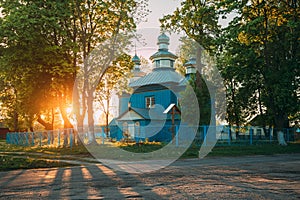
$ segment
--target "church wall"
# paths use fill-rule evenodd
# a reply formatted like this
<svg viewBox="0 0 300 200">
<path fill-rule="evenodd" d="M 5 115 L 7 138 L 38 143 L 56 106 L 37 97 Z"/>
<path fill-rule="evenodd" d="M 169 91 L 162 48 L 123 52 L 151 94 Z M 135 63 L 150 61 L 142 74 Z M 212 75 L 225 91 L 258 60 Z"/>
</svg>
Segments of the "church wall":
<svg viewBox="0 0 300 200">
<path fill-rule="evenodd" d="M 122 97 L 120 98 L 119 109 L 119 115 L 120 115 L 127 111 L 128 109 L 128 105 L 130 98 L 130 96 L 126 97 Z"/>
<path fill-rule="evenodd" d="M 131 104 L 132 107 L 141 108 L 146 108 L 146 97 L 154 96 L 155 98 L 155 104 L 159 104 L 165 108 L 165 109 L 172 103 L 177 103 L 177 100 L 175 95 L 172 91 L 168 90 L 162 90 L 160 91 L 152 91 L 141 93 L 137 93 L 132 95 L 130 100 Z"/>
</svg>

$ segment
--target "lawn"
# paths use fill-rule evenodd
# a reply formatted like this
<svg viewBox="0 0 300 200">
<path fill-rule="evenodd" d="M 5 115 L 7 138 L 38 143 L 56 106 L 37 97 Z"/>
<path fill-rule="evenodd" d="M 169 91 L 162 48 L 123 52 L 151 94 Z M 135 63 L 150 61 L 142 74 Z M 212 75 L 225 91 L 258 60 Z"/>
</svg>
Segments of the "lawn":
<svg viewBox="0 0 300 200">
<path fill-rule="evenodd" d="M 45 147 L 36 146 L 32 147 L 20 146 L 6 144 L 5 140 L 0 140 L 0 171 L 4 171 L 18 169 L 46 168 L 53 167 L 60 167 L 73 166 L 75 165 L 67 162 L 60 161 L 61 156 L 75 155 L 79 157 L 75 159 L 79 161 L 81 157 L 90 157 L 90 155 L 86 148 L 82 146 L 76 146 L 73 148 L 63 148 L 51 147 L 43 146 Z M 74 160 L 74 158 L 62 158 L 65 160 Z"/>
<path fill-rule="evenodd" d="M 64 147 L 46 146 L 21 146 L 6 144 L 5 140 L 0 140 L 0 153 L 3 152 L 23 152 L 38 153 L 42 153 L 46 154 L 59 156 L 60 155 L 71 155 L 86 156 L 90 156 L 88 150 L 83 146 L 73 146 L 72 148 L 68 147 Z"/>
<path fill-rule="evenodd" d="M 235 156 L 254 155 L 268 155 L 281 154 L 300 153 L 300 143 L 291 143 L 287 146 L 281 146 L 277 144 L 269 144 L 268 143 L 264 144 L 251 145 L 243 146 L 218 146 L 214 147 L 210 153 L 208 155 L 209 157 L 224 156 Z M 183 157 L 194 157 L 195 153 L 197 149 L 193 148 L 189 148 Z"/>
<path fill-rule="evenodd" d="M 77 146 L 62 148 L 64 147 L 46 147 L 48 146 L 41 147 L 37 146 L 33 147 L 18 146 L 6 144 L 4 140 L 0 141 L 0 171 L 6 170 L 17 169 L 52 167 L 56 167 L 71 166 L 71 164 L 59 161 L 60 158 L 71 160 L 81 160 L 88 157 L 93 157 L 84 146 Z M 234 156 L 255 155 L 266 155 L 281 154 L 300 153 L 300 143 L 289 143 L 288 146 L 281 146 L 274 144 L 265 143 L 265 144 L 246 145 L 234 146 L 215 146 L 207 156 L 210 157 Z M 110 146 L 113 148 L 121 148 L 127 151 L 137 153 L 143 153 L 152 152 L 162 148 L 167 144 L 156 142 L 148 142 L 139 144 L 131 143 L 115 143 Z M 198 158 L 199 146 L 193 144 L 180 158 L 182 159 L 193 158 Z M 23 152 L 21 157 L 19 152 Z M 66 157 L 67 156 L 73 156 L 71 157 Z"/>
<path fill-rule="evenodd" d="M 6 156 L 0 156 L 0 171 L 5 171 L 19 169 L 27 169 L 40 168 L 59 167 L 73 166 L 73 164 L 63 162 L 59 161 L 52 161 L 40 159 L 33 158 L 29 158 L 17 157 L 8 155 Z"/>
<path fill-rule="evenodd" d="M 246 145 L 221 146 L 215 146 L 212 150 L 207 156 L 209 157 L 224 156 L 233 156 L 254 155 L 264 155 L 283 154 L 296 153 L 300 153 L 300 143 L 289 143 L 288 146 L 281 146 L 277 144 L 261 143 L 262 144 Z M 161 143 L 157 142 L 155 143 L 151 143 L 136 145 L 138 144 L 118 145 L 123 149 L 131 152 L 138 153 L 145 153 L 154 151 L 160 149 L 166 144 Z M 200 147 L 193 144 L 187 150 L 181 157 L 182 159 L 189 158 L 198 158 L 198 155 Z"/>
</svg>

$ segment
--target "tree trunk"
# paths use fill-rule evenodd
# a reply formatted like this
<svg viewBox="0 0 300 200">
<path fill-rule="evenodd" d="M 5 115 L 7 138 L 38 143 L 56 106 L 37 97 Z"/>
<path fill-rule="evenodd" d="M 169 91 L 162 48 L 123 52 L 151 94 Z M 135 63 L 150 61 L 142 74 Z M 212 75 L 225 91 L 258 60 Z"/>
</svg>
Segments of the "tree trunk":
<svg viewBox="0 0 300 200">
<path fill-rule="evenodd" d="M 14 117 L 13 115 L 14 119 L 14 130 L 15 132 L 19 131 L 19 122 L 18 118 L 19 116 L 17 111 L 15 109 L 14 111 Z"/>
<path fill-rule="evenodd" d="M 231 125 L 229 124 L 228 128 L 229 126 L 229 136 L 231 142 L 232 140 L 232 136 Z"/>
<path fill-rule="evenodd" d="M 105 131 L 107 139 L 109 136 L 109 108 L 110 104 L 109 106 L 110 102 L 109 98 L 110 94 L 109 96 L 109 91 L 107 91 L 107 98 L 108 96 L 107 100 L 107 104 L 106 109 L 107 109 L 106 116 L 106 126 Z"/>
<path fill-rule="evenodd" d="M 277 135 L 277 137 L 279 145 L 281 145 L 286 146 L 287 144 L 284 138 L 284 132 L 283 132 L 287 122 L 285 121 L 288 121 L 287 116 L 286 118 L 284 114 L 279 114 L 275 115 L 275 128 Z"/>
<path fill-rule="evenodd" d="M 64 141 L 63 146 L 67 146 L 69 144 L 69 140 L 68 142 L 70 136 L 69 134 L 69 130 L 74 128 L 73 127 L 73 126 L 69 120 L 67 116 L 67 114 L 65 110 L 64 106 L 60 106 L 60 110 L 62 118 L 64 122 Z M 75 135 L 73 138 L 73 144 L 75 144 Z"/>
<path fill-rule="evenodd" d="M 52 112 L 51 114 L 52 120 L 51 118 L 51 123 L 47 122 L 41 118 L 41 115 L 38 115 L 38 117 L 37 121 L 43 126 L 45 127 L 43 128 L 47 131 L 50 131 L 50 140 L 52 145 L 54 142 L 54 134 L 53 129 L 54 131 L 54 110 L 52 107 L 51 112 Z M 48 133 L 47 136 L 48 137 L 49 137 Z M 32 131 L 33 133 L 33 130 Z"/>
<path fill-rule="evenodd" d="M 73 111 L 76 117 L 77 125 L 77 131 L 76 136 L 77 140 L 77 144 L 80 145 L 84 143 L 83 138 L 84 140 L 83 134 L 84 136 L 84 125 L 83 123 L 84 119 L 84 115 L 86 111 L 85 101 L 85 97 L 82 97 L 82 115 L 80 111 L 81 106 L 80 106 L 78 86 L 77 82 L 75 82 L 73 90 Z M 82 95 L 84 96 L 84 94 Z"/>
<path fill-rule="evenodd" d="M 94 98 L 93 97 L 93 92 L 91 91 L 89 91 L 87 99 L 87 106 L 88 122 L 89 138 L 89 142 L 87 143 L 91 144 L 95 144 L 97 143 L 95 138 L 94 129 L 94 119 L 93 102 Z"/>
<path fill-rule="evenodd" d="M 46 122 L 46 121 L 41 118 L 41 115 L 39 115 L 37 121 L 39 123 L 43 126 L 44 126 L 45 130 L 53 130 L 53 123 Z"/>
</svg>

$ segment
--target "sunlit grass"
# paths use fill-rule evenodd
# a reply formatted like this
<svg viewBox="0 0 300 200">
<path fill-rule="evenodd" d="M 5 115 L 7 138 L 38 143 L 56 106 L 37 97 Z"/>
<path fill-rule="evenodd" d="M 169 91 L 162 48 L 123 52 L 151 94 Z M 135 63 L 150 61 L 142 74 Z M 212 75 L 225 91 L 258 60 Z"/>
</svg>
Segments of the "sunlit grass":
<svg viewBox="0 0 300 200">
<path fill-rule="evenodd" d="M 215 146 L 212 150 L 207 156 L 232 156 L 255 155 L 266 155 L 279 154 L 300 153 L 300 142 L 295 142 L 293 143 L 289 143 L 288 146 L 281 146 L 277 144 L 261 144 L 233 146 Z M 42 153 L 45 158 L 59 158 L 60 156 L 71 155 L 75 156 L 73 159 L 87 158 L 92 156 L 85 146 L 81 145 L 81 146 L 66 147 L 44 146 L 36 146 L 32 147 L 20 146 L 6 144 L 3 139 L 0 143 L 0 152 L 11 152 L 11 156 L 15 152 Z M 115 142 L 113 143 L 105 144 L 105 146 L 109 146 L 111 148 L 120 148 L 126 151 L 137 153 L 146 153 L 155 151 L 160 149 L 164 147 L 168 143 L 154 142 L 143 142 L 139 143 L 131 142 Z M 187 150 L 180 158 L 197 158 L 199 151 L 200 147 L 194 143 Z M 100 147 L 103 144 L 99 144 Z M 96 150 L 98 149 L 96 146 Z"/>
<path fill-rule="evenodd" d="M 14 156 L 9 155 L 7 156 L 0 156 L 0 171 L 5 171 L 19 169 L 27 169 L 40 168 L 59 167 L 74 166 L 74 164 L 67 163 L 59 161 L 50 161 L 41 159 L 31 158 L 14 157 Z"/>
<path fill-rule="evenodd" d="M 143 142 L 137 143 L 133 142 L 129 143 L 123 142 L 118 142 L 114 143 L 115 146 L 123 149 L 124 150 L 135 153 L 147 153 L 152 152 L 158 150 L 162 148 L 166 145 L 165 143 L 157 142 Z"/>
<path fill-rule="evenodd" d="M 33 146 L 23 146 L 8 144 L 6 144 L 5 140 L 0 140 L 0 152 L 29 152 L 42 153 L 56 155 L 75 155 L 88 154 L 88 152 L 86 148 L 82 145 L 76 145 L 72 146 L 72 149 L 70 146 L 66 147 L 58 147 L 54 145 L 47 145 L 41 146 L 37 145 Z"/>
</svg>

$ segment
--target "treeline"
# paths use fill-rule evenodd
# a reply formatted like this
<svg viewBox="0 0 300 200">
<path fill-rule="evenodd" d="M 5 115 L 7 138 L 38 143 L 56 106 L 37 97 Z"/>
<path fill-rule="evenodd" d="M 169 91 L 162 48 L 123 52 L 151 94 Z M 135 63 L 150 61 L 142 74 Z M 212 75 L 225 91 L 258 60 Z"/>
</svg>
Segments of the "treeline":
<svg viewBox="0 0 300 200">
<path fill-rule="evenodd" d="M 14 131 L 22 129 L 33 129 L 33 124 L 36 120 L 48 130 L 53 129 L 55 115 L 60 114 L 65 128 L 72 127 L 66 108 L 74 105 L 73 113 L 80 126 L 88 113 L 88 124 L 93 125 L 93 102 L 98 99 L 102 100 L 109 100 L 111 88 L 120 88 L 118 79 L 127 74 L 133 66 L 130 62 L 130 56 L 123 52 L 129 44 L 130 33 L 135 31 L 137 22 L 149 12 L 146 7 L 147 1 L 121 0 L 108 0 L 102 1 L 90 0 L 53 1 L 35 0 L 13 0 L 9 1 L 1 0 L 0 5 L 2 15 L 0 19 L 0 97 L 1 115 L 6 124 Z M 278 129 L 288 127 L 291 121 L 299 120 L 299 96 L 300 20 L 299 0 L 184 0 L 181 7 L 172 14 L 164 16 L 161 20 L 162 30 L 183 31 L 190 38 L 200 44 L 213 58 L 225 81 L 227 100 L 226 120 L 232 125 L 243 125 L 256 116 L 260 116 L 258 124 L 263 125 L 271 125 Z M 206 90 L 203 89 L 197 92 L 201 105 L 209 105 L 209 97 Z M 225 18 L 230 12 L 236 15 L 225 28 L 221 27 L 218 22 L 221 17 Z M 93 58 L 91 52 L 100 47 L 101 60 L 96 62 Z M 122 50 L 115 55 L 111 50 L 117 47 Z M 200 88 L 205 84 L 201 81 L 195 85 Z M 116 70 L 107 70 L 108 66 L 115 67 Z M 94 63 L 98 68 L 93 68 L 90 63 Z M 204 107 L 205 113 L 209 113 L 209 109 Z M 208 124 L 209 118 L 203 121 Z M 120 40 L 119 35 L 124 35 Z"/>
<path fill-rule="evenodd" d="M 130 56 L 125 53 L 129 40 L 136 28 L 136 24 L 147 14 L 146 1 L 122 0 L 109 0 L 105 1 L 89 0 L 60 1 L 28 0 L 13 0 L 11 1 L 0 1 L 1 14 L 0 21 L 0 101 L 2 121 L 13 131 L 26 130 L 32 130 L 35 121 L 39 122 L 46 130 L 52 130 L 55 124 L 55 119 L 59 114 L 65 129 L 73 127 L 68 111 L 68 108 L 74 105 L 72 115 L 76 117 L 78 124 L 82 126 L 84 118 L 89 117 L 89 124 L 93 124 L 92 114 L 95 92 L 99 92 L 97 99 L 107 99 L 110 94 L 106 92 L 117 86 L 121 77 L 128 74 L 133 65 Z M 115 47 L 120 50 L 113 51 Z M 85 116 L 88 110 L 89 116 Z"/>
<path fill-rule="evenodd" d="M 248 123 L 251 119 L 255 118 L 252 124 L 263 126 L 269 125 L 274 127 L 278 130 L 288 127 L 299 119 L 300 109 L 300 91 L 299 87 L 300 75 L 300 8 L 299 1 L 295 0 L 203 0 L 199 1 L 191 0 L 186 0 L 182 2 L 182 7 L 178 9 L 172 14 L 164 16 L 161 20 L 162 29 L 182 32 L 202 46 L 214 59 L 215 63 L 222 75 L 226 89 L 227 103 L 226 119 L 230 125 L 240 126 Z M 235 16 L 226 27 L 221 27 L 219 23 L 219 18 L 225 18 L 231 15 Z M 200 91 L 199 97 L 199 102 L 203 102 L 203 98 L 206 94 Z M 204 87 L 198 84 L 198 88 Z M 209 103 L 209 97 L 205 100 Z M 205 121 L 205 115 L 202 119 Z M 207 92 L 203 88 L 202 91 Z M 209 121 L 209 117 L 205 122 Z"/>
</svg>

